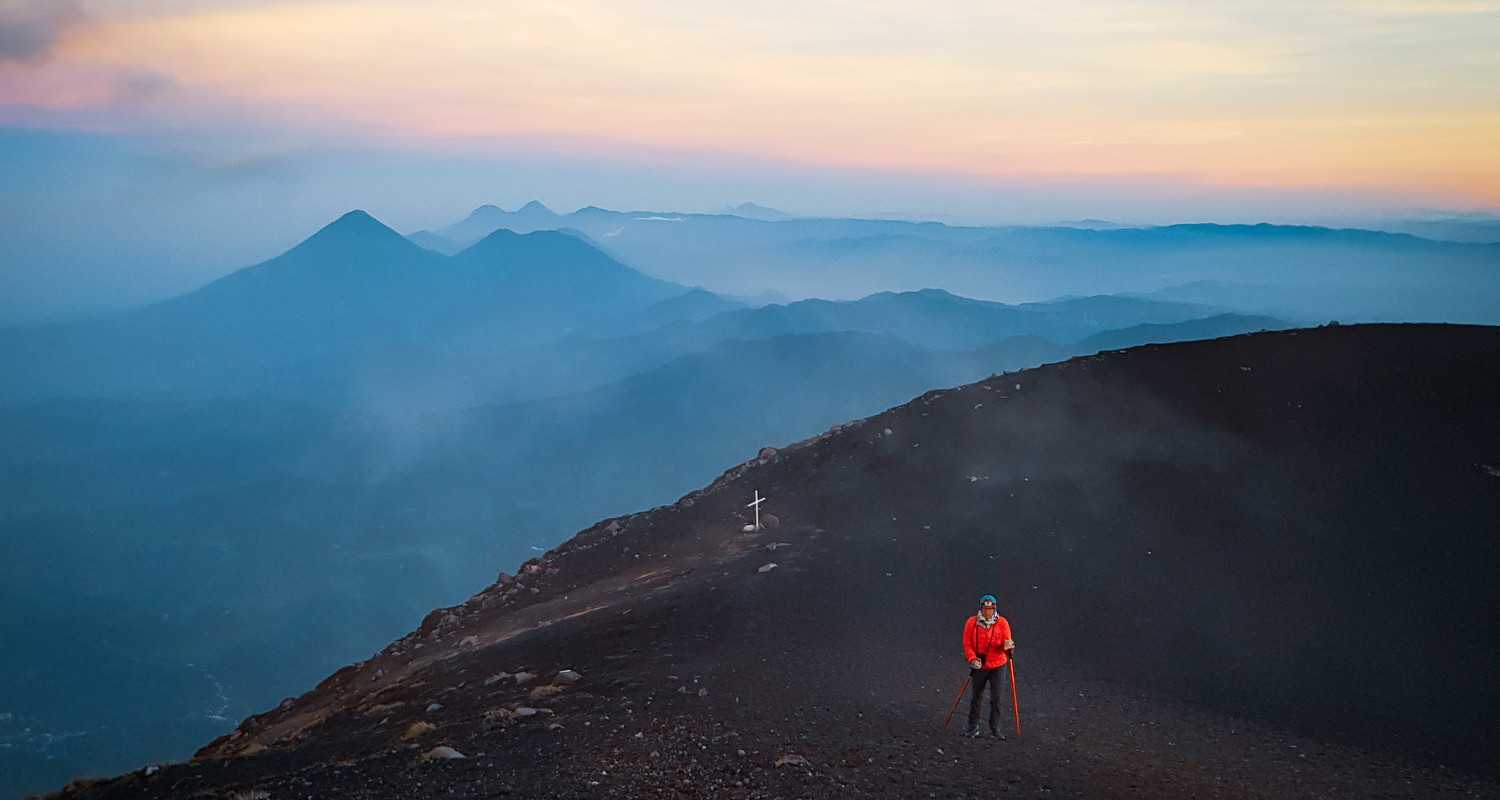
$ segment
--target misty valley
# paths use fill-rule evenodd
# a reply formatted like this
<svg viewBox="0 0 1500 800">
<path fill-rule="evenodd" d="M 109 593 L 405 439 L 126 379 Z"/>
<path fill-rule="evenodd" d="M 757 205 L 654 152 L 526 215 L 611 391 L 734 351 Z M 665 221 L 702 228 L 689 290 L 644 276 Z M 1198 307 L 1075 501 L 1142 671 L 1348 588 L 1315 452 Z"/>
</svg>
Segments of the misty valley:
<svg viewBox="0 0 1500 800">
<path fill-rule="evenodd" d="M 589 208 L 563 216 L 534 203 L 513 213 L 486 206 L 448 228 L 403 236 L 361 211 L 350 212 L 278 257 L 149 306 L 74 321 L 0 329 L 0 721 L 0 798 L 57 789 L 75 776 L 112 774 L 178 759 L 415 629 L 433 608 L 454 605 L 601 520 L 670 505 L 744 461 L 940 389 L 1104 351 L 1339 323 L 1414 322 L 1500 326 L 1500 244 L 1447 242 L 1367 231 L 1271 226 L 1174 226 L 1159 228 L 971 228 L 899 221 L 620 212 Z"/>
</svg>

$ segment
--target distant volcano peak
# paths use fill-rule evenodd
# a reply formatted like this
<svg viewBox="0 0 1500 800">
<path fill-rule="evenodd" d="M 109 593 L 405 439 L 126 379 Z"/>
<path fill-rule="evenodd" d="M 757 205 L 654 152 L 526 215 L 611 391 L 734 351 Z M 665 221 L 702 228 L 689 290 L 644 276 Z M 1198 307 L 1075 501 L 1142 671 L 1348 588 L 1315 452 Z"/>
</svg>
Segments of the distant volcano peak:
<svg viewBox="0 0 1500 800">
<path fill-rule="evenodd" d="M 744 202 L 737 206 L 725 209 L 719 213 L 762 221 L 775 221 L 792 219 L 793 215 L 787 213 L 774 208 L 764 206 L 751 202 Z"/>
<path fill-rule="evenodd" d="M 476 208 L 465 218 L 465 222 L 479 222 L 490 220 L 502 219 L 510 213 L 494 204 L 485 204 Z"/>
<path fill-rule="evenodd" d="M 338 229 L 388 229 L 384 225 L 367 212 L 361 209 L 354 209 L 344 214 L 334 221 L 328 224 L 323 230 Z"/>
<path fill-rule="evenodd" d="M 363 210 L 356 209 L 346 213 L 327 225 L 303 242 L 299 247 L 322 242 L 333 242 L 341 245 L 354 241 L 360 241 L 373 239 L 404 240 L 398 233 Z"/>
<path fill-rule="evenodd" d="M 581 258 L 590 263 L 613 260 L 596 248 L 576 236 L 554 230 L 539 230 L 521 233 L 504 227 L 491 232 L 459 255 L 467 259 L 482 258 L 521 259 L 529 261 L 539 259 L 544 261 L 576 259 Z"/>
<path fill-rule="evenodd" d="M 523 235 L 507 228 L 499 228 L 487 234 L 478 241 L 461 252 L 470 254 L 487 252 L 499 248 L 512 246 L 516 240 Z"/>
<path fill-rule="evenodd" d="M 341 216 L 281 256 L 267 263 L 282 262 L 316 266 L 320 271 L 331 264 L 354 265 L 393 262 L 426 256 L 427 252 L 366 212 L 356 209 Z"/>
</svg>

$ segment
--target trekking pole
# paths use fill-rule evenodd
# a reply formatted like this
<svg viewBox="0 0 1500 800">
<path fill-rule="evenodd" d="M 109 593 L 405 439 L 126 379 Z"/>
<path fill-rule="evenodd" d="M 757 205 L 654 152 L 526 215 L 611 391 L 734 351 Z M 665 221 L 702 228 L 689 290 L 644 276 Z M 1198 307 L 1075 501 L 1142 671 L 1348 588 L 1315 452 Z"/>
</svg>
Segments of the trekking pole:
<svg viewBox="0 0 1500 800">
<path fill-rule="evenodd" d="M 940 731 L 945 731 L 947 726 L 957 707 L 972 677 L 972 674 L 965 679 L 965 680 L 954 702 L 949 714 L 945 720 Z"/>
<path fill-rule="evenodd" d="M 1013 702 L 1013 708 L 1014 712 L 1016 733 L 1020 735 L 1020 725 L 1017 692 L 1015 680 L 1014 663 L 1013 655 L 1007 660 L 1010 670 L 1010 680 L 1012 688 Z"/>
</svg>

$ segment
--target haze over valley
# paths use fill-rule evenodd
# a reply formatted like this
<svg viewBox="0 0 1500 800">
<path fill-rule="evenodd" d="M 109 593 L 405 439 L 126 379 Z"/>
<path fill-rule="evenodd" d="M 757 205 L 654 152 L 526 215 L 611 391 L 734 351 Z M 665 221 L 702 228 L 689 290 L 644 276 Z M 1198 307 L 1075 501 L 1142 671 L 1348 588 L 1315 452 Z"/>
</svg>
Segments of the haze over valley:
<svg viewBox="0 0 1500 800">
<path fill-rule="evenodd" d="M 0 330 L 0 364 L 4 367 L 0 521 L 4 568 L 0 732 L 10 795 L 187 754 L 207 740 L 409 630 L 432 608 L 452 604 L 597 520 L 672 502 L 767 446 L 781 446 L 939 388 L 1108 349 L 1285 328 L 1333 318 L 1494 323 L 1500 314 L 1500 246 L 1442 243 L 1378 233 L 1297 228 L 1194 226 L 1148 230 L 962 229 L 894 222 L 617 213 L 595 208 L 558 216 L 535 204 L 509 214 L 486 206 L 442 232 L 403 237 L 364 212 L 349 212 L 285 253 L 177 298 L 82 321 Z M 774 285 L 894 286 L 859 298 L 765 304 L 692 286 L 715 241 L 726 256 L 764 265 Z M 1011 305 L 959 295 L 955 289 L 1043 282 L 1057 290 L 1103 283 L 1118 293 Z"/>
<path fill-rule="evenodd" d="M 1498 637 L 1490 588 L 1499 469 L 1494 331 L 1500 330 L 1500 0 L 1277 2 L 1267 0 L 740 4 L 581 0 L 0 0 L 0 800 L 142 798 L 717 798 L 974 797 L 973 785 L 1057 796 L 1497 796 L 1492 719 L 1500 712 L 1481 659 Z M 1018 633 L 1025 733 L 1006 742 L 959 738 L 930 724 L 965 676 L 947 644 L 980 593 L 996 594 Z M 745 531 L 758 497 L 772 527 Z M 884 646 L 860 633 L 886 622 Z"/>
</svg>

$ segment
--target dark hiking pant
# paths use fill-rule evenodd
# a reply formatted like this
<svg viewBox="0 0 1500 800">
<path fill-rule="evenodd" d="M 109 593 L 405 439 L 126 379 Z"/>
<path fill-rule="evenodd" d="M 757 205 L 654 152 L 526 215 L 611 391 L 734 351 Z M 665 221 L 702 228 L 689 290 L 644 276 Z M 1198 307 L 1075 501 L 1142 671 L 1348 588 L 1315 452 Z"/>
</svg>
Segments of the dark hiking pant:
<svg viewBox="0 0 1500 800">
<path fill-rule="evenodd" d="M 973 688 L 969 710 L 968 725 L 970 730 L 977 729 L 981 703 L 987 684 L 990 688 L 988 725 L 991 732 L 998 732 L 1000 728 L 1001 713 L 1000 708 L 1000 695 L 1004 679 L 1005 669 L 998 667 L 989 669 L 971 669 L 971 681 Z"/>
</svg>

